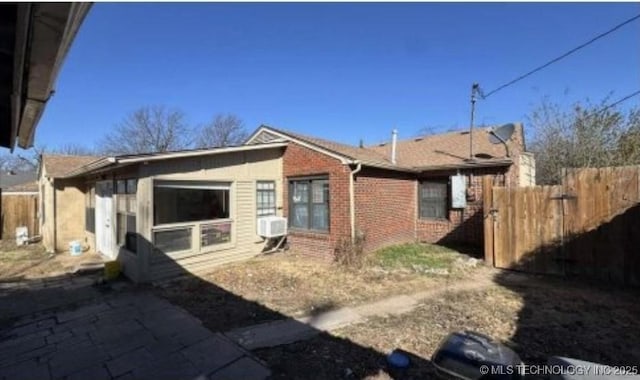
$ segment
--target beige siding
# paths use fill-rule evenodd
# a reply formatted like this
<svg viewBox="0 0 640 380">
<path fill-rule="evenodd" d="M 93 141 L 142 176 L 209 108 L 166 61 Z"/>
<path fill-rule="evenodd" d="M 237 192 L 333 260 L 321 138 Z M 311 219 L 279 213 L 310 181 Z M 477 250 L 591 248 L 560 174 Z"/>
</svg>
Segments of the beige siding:
<svg viewBox="0 0 640 380">
<path fill-rule="evenodd" d="M 139 252 L 138 257 L 140 269 L 139 277 L 141 281 L 151 281 L 185 272 L 201 271 L 223 263 L 245 259 L 261 253 L 264 242 L 256 233 L 256 180 L 275 180 L 278 212 L 282 213 L 282 172 L 281 149 L 271 150 L 240 152 L 206 157 L 190 158 L 140 165 L 140 178 L 138 184 L 138 230 L 141 237 L 138 247 Z M 157 257 L 150 244 L 153 240 L 153 180 L 200 180 L 226 182 L 230 183 L 230 217 L 233 221 L 231 242 L 222 248 L 214 247 L 209 251 L 195 252 L 168 257 Z"/>
<path fill-rule="evenodd" d="M 136 228 L 138 232 L 137 253 L 134 258 L 129 254 L 119 255 L 118 259 L 123 265 L 125 274 L 135 281 L 143 282 L 149 280 L 149 258 L 152 252 L 151 242 L 152 212 L 152 180 L 148 177 L 142 177 L 138 179 L 136 199 L 137 199 Z"/>
</svg>

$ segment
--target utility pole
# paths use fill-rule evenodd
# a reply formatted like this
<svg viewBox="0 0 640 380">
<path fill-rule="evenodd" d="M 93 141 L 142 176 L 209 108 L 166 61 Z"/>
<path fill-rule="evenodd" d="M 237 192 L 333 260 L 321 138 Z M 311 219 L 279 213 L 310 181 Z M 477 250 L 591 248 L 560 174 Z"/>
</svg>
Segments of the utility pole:
<svg viewBox="0 0 640 380">
<path fill-rule="evenodd" d="M 473 83 L 471 90 L 471 108 L 470 119 L 469 142 L 469 160 L 472 161 L 474 160 L 473 151 L 473 136 L 474 116 L 475 110 L 476 96 L 479 90 L 479 83 Z"/>
</svg>

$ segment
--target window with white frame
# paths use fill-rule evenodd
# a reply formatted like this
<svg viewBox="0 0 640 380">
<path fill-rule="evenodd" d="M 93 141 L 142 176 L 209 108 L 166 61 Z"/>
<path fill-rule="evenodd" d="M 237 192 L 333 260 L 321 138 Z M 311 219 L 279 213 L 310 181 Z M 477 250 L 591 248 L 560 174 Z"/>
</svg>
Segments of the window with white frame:
<svg viewBox="0 0 640 380">
<path fill-rule="evenodd" d="M 276 215 L 276 198 L 275 181 L 258 181 L 256 184 L 256 199 L 257 217 Z"/>
<path fill-rule="evenodd" d="M 165 253 L 202 250 L 218 245 L 231 242 L 231 236 L 232 222 L 230 218 L 230 183 L 202 181 L 170 181 L 160 180 L 154 182 L 153 197 L 153 212 L 154 228 L 153 235 L 154 245 L 158 251 Z"/>
</svg>

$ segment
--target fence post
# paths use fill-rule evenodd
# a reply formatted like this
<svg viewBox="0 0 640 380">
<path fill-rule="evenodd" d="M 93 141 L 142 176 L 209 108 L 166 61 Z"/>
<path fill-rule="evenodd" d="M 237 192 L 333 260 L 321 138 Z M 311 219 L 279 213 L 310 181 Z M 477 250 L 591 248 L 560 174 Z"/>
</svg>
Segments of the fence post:
<svg viewBox="0 0 640 380">
<path fill-rule="evenodd" d="M 494 266 L 494 223 L 492 210 L 493 208 L 493 179 L 489 176 L 483 176 L 483 184 L 482 182 L 483 190 L 483 208 L 484 240 L 484 261 L 489 265 Z"/>
</svg>

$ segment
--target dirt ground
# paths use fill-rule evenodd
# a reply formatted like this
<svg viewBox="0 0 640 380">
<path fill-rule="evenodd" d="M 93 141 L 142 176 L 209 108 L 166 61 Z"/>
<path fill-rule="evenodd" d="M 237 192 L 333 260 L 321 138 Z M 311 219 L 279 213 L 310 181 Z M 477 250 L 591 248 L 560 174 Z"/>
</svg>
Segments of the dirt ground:
<svg viewBox="0 0 640 380">
<path fill-rule="evenodd" d="M 194 277 L 166 284 L 159 291 L 160 295 L 187 309 L 203 321 L 210 329 L 222 331 L 237 327 L 290 317 L 298 317 L 347 306 L 357 305 L 389 296 L 416 292 L 433 287 L 459 277 L 472 270 L 454 261 L 461 256 L 454 252 L 441 254 L 436 266 L 441 270 L 433 272 L 425 272 L 424 268 L 407 266 L 401 268 L 386 261 L 371 262 L 358 269 L 348 269 L 333 263 L 288 253 L 254 259 L 239 263 L 226 265 L 204 276 Z"/>
<path fill-rule="evenodd" d="M 15 241 L 9 240 L 0 240 L 0 281 L 5 282 L 17 281 L 40 278 L 52 277 L 73 271 L 79 265 L 83 263 L 97 262 L 101 262 L 100 256 L 90 253 L 85 252 L 79 256 L 72 256 L 67 253 L 50 254 L 46 252 L 42 244 L 33 244 L 22 246 L 16 246 Z"/>
<path fill-rule="evenodd" d="M 451 331 L 471 330 L 485 334 L 513 348 L 527 364 L 543 364 L 550 355 L 564 356 L 611 365 L 639 365 L 640 354 L 640 305 L 637 301 L 640 292 L 615 288 L 604 288 L 574 280 L 520 275 L 473 265 L 454 252 L 410 246 L 388 250 L 357 270 L 290 254 L 259 258 L 222 267 L 206 276 L 169 283 L 156 291 L 201 319 L 208 328 L 219 331 L 290 317 L 296 317 L 381 299 L 392 295 L 429 292 L 435 289 L 451 289 L 424 300 L 414 311 L 397 316 L 376 317 L 311 339 L 273 348 L 255 350 L 255 354 L 269 365 L 276 379 L 386 379 L 393 378 L 414 379 L 435 378 L 435 369 L 429 360 L 440 341 Z M 401 376 L 387 373 L 385 358 L 393 349 L 401 349 L 412 357 L 412 368 Z M 454 291 L 462 283 L 479 284 L 476 290 Z"/>
<path fill-rule="evenodd" d="M 638 292 L 612 288 L 604 289 L 585 284 L 546 278 L 514 282 L 498 271 L 494 286 L 484 290 L 446 294 L 424 303 L 412 312 L 399 316 L 373 318 L 365 322 L 325 334 L 310 340 L 268 349 L 257 350 L 256 354 L 274 369 L 275 378 L 299 378 L 336 379 L 352 373 L 354 378 L 387 379 L 392 378 L 385 370 L 385 355 L 395 349 L 400 349 L 408 353 L 412 359 L 412 368 L 401 378 L 412 379 L 435 378 L 435 370 L 429 360 L 440 342 L 450 331 L 471 330 L 483 333 L 511 346 L 527 364 L 544 364 L 549 356 L 565 356 L 612 365 L 638 365 L 640 358 L 640 306 L 637 302 Z M 323 357 L 321 361 L 313 358 Z"/>
</svg>

